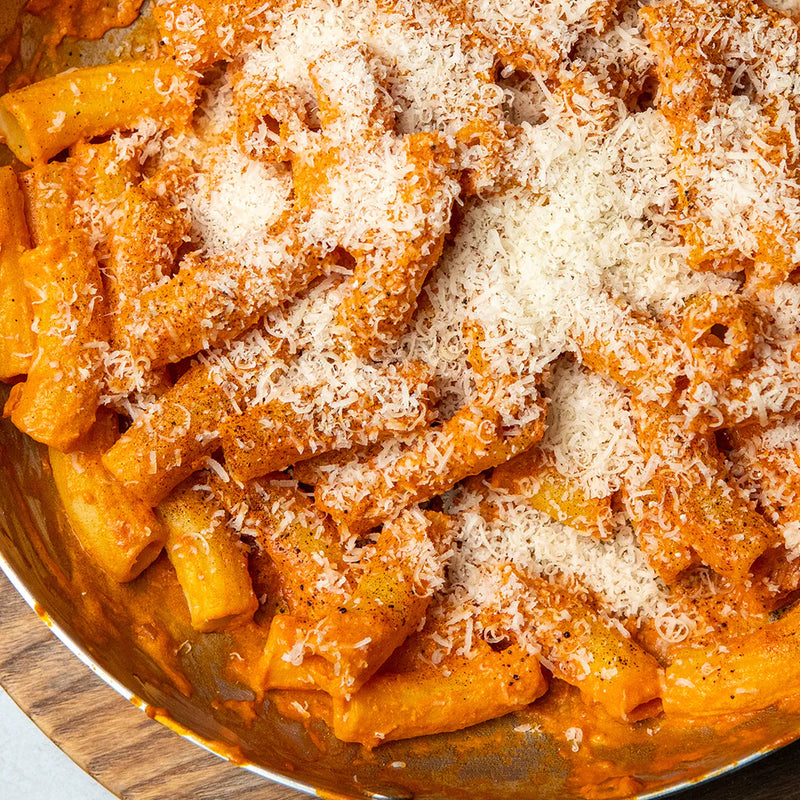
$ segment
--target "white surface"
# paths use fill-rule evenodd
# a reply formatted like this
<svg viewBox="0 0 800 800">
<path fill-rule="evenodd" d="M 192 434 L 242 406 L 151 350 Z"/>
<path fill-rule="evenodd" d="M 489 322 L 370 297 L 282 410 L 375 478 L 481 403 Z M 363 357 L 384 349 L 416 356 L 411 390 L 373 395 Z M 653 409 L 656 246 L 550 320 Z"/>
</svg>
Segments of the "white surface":
<svg viewBox="0 0 800 800">
<path fill-rule="evenodd" d="M 5 800 L 114 800 L 113 796 L 78 767 L 35 726 L 0 687 L 0 799 Z"/>
</svg>

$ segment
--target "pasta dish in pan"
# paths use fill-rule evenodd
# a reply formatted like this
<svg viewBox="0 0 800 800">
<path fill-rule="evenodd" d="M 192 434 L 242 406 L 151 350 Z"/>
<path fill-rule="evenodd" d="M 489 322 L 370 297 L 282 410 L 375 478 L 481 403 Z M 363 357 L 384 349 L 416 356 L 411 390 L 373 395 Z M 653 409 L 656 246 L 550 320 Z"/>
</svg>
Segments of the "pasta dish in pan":
<svg viewBox="0 0 800 800">
<path fill-rule="evenodd" d="M 155 57 L 75 69 L 12 89 L 0 98 L 0 131 L 17 161 L 0 172 L 0 378 L 13 384 L 4 413 L 20 431 L 47 446 L 53 477 L 79 545 L 109 580 L 148 586 L 154 565 L 168 560 L 186 599 L 179 613 L 199 632 L 228 631 L 233 640 L 229 674 L 255 696 L 281 689 L 288 713 L 324 718 L 340 740 L 366 745 L 463 728 L 533 704 L 557 681 L 576 687 L 585 702 L 626 723 L 747 713 L 768 707 L 800 686 L 800 504 L 800 236 L 800 29 L 787 10 L 755 0 L 473 0 L 159 0 L 150 9 L 161 38 Z M 584 731 L 572 725 L 563 734 L 579 749 Z"/>
</svg>

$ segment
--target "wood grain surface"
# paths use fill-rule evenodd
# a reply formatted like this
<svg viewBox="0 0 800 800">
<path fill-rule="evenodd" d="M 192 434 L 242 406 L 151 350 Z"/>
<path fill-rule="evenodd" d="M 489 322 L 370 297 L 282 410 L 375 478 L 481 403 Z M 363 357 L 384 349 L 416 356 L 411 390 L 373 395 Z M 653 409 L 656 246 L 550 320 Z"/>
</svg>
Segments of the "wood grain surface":
<svg viewBox="0 0 800 800">
<path fill-rule="evenodd" d="M 0 573 L 0 684 L 39 728 L 81 767 L 122 800 L 298 800 L 308 796 L 277 785 L 234 766 L 206 752 L 153 721 L 121 697 L 62 645 Z M 800 741 L 748 767 L 675 796 L 681 800 L 800 800 Z"/>
<path fill-rule="evenodd" d="M 308 796 L 277 785 L 232 765 L 192 744 L 151 719 L 120 696 L 61 644 L 0 573 L 0 684 L 39 728 L 82 768 L 122 800 L 230 800 L 234 798 L 252 800 L 297 800 Z"/>
</svg>

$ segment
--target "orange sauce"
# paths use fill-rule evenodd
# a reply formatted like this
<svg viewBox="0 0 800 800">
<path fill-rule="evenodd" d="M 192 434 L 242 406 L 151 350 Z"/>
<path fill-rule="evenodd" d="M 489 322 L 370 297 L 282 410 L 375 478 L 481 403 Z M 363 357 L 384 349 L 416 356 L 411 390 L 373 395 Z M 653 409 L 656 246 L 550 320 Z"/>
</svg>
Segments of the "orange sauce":
<svg viewBox="0 0 800 800">
<path fill-rule="evenodd" d="M 137 18 L 145 0 L 26 0 L 7 0 L 0 0 L 0 76 L 13 64 L 19 61 L 21 37 L 21 20 L 24 13 L 32 14 L 41 21 L 45 31 L 38 49 L 29 63 L 12 79 L 10 89 L 21 86 L 33 81 L 43 56 L 47 53 L 55 63 L 55 50 L 65 38 L 80 40 L 96 40 L 102 38 L 110 29 L 130 26 Z M 5 91 L 9 82 L 0 82 L 0 91 Z"/>
<path fill-rule="evenodd" d="M 315 789 L 315 794 L 323 800 L 351 800 L 347 796 L 332 792 L 321 789 Z"/>
<path fill-rule="evenodd" d="M 52 627 L 53 621 L 49 615 L 43 607 L 37 602 L 34 605 L 34 610 L 37 615 L 47 627 Z"/>
<path fill-rule="evenodd" d="M 48 43 L 54 45 L 66 37 L 92 40 L 101 38 L 110 28 L 125 27 L 134 22 L 138 15 L 144 0 L 30 0 L 27 7 L 28 12 L 53 23 L 53 39 Z"/>
<path fill-rule="evenodd" d="M 16 57 L 19 51 L 21 38 L 19 30 L 0 42 L 0 74 L 6 69 Z"/>
</svg>

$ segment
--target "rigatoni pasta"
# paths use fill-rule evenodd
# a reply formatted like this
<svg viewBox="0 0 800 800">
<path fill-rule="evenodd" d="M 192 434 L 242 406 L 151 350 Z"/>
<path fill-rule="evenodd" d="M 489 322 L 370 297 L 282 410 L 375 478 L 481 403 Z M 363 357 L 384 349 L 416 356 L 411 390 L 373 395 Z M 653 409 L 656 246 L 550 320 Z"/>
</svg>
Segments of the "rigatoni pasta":
<svg viewBox="0 0 800 800">
<path fill-rule="evenodd" d="M 167 531 L 148 504 L 136 497 L 110 475 L 102 464 L 101 457 L 118 435 L 116 418 L 108 413 L 103 413 L 82 440 L 79 448 L 69 453 L 50 448 L 49 458 L 56 487 L 63 498 L 67 517 L 81 544 L 96 564 L 116 581 L 125 582 L 135 578 L 157 559 L 167 540 Z"/>
<path fill-rule="evenodd" d="M 7 144 L 21 161 L 30 165 L 47 161 L 78 140 L 105 134 L 116 129 L 134 127 L 142 120 L 151 116 L 170 117 L 178 124 L 184 122 L 191 111 L 198 84 L 189 73 L 178 69 L 168 60 L 154 60 L 145 62 L 126 62 L 114 65 L 88 68 L 41 81 L 0 98 L 0 128 Z"/>
<path fill-rule="evenodd" d="M 108 328 L 99 269 L 86 234 L 80 230 L 55 239 L 24 254 L 20 268 L 27 272 L 33 317 L 32 329 L 36 334 L 36 350 L 25 381 L 13 386 L 3 414 L 10 417 L 15 425 L 36 440 L 62 450 L 70 448 L 89 430 L 95 419 L 102 387 L 102 349 L 108 345 Z"/>
<path fill-rule="evenodd" d="M 30 246 L 30 239 L 24 211 L 24 203 L 16 175 L 10 167 L 5 167 L 0 172 L 0 228 L 3 238 L 0 247 L 0 332 L 0 379 L 6 380 L 28 372 L 35 348 L 35 336 L 33 330 L 33 314 L 29 295 L 25 287 L 20 265 L 21 256 Z"/>
</svg>

